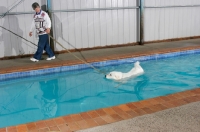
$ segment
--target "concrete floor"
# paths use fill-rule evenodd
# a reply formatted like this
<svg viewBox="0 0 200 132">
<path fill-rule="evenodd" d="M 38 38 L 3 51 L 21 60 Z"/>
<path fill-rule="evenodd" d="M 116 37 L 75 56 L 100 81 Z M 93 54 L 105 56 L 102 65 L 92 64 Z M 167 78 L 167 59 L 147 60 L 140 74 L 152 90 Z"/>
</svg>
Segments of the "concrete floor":
<svg viewBox="0 0 200 132">
<path fill-rule="evenodd" d="M 156 43 L 141 45 L 130 46 L 113 48 L 98 49 L 85 51 L 77 52 L 72 52 L 72 53 L 80 58 L 87 60 L 89 60 L 92 58 L 97 58 L 101 57 L 109 59 L 109 57 L 114 55 L 121 56 L 127 54 L 134 54 L 145 53 L 151 51 L 155 52 L 158 51 L 168 49 L 178 48 L 182 48 L 192 46 L 200 46 L 200 39 L 192 39 L 188 40 L 178 41 L 168 42 Z M 52 61 L 45 61 L 46 55 L 44 55 L 42 56 L 42 60 L 36 63 L 34 63 L 30 61 L 30 57 L 13 59 L 5 60 L 1 60 L 0 67 L 0 71 L 3 70 L 5 69 L 3 68 L 14 68 L 27 66 L 31 66 L 33 67 L 39 65 L 46 65 L 55 64 L 64 61 L 68 61 L 75 60 L 79 61 L 72 55 L 68 53 L 62 53 L 64 54 L 59 54 L 55 56 L 58 58 Z"/>
<path fill-rule="evenodd" d="M 178 107 L 165 110 L 151 114 L 141 116 L 131 119 L 117 122 L 102 126 L 100 126 L 88 129 L 77 131 L 80 132 L 200 132 L 200 102 L 194 102 L 196 103 L 192 103 Z"/>
</svg>

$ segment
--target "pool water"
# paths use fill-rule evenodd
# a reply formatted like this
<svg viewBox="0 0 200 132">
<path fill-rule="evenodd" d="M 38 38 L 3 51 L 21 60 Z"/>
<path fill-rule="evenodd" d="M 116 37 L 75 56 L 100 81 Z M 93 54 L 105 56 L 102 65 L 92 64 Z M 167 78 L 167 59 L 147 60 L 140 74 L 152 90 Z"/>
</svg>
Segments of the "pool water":
<svg viewBox="0 0 200 132">
<path fill-rule="evenodd" d="M 187 55 L 165 59 L 142 61 L 140 63 L 146 73 L 136 78 L 131 78 L 125 81 L 121 82 L 106 79 L 103 74 L 101 74 L 92 69 L 88 69 L 45 75 L 38 77 L 32 77 L 9 80 L 0 82 L 0 128 L 15 125 L 41 120 L 65 115 L 83 112 L 96 109 L 113 106 L 130 102 L 133 102 L 146 99 L 192 89 L 200 87 L 200 54 L 193 54 L 191 55 Z M 115 71 L 128 72 L 133 66 L 133 62 L 123 64 L 103 67 L 99 67 L 100 70 L 106 72 Z"/>
</svg>

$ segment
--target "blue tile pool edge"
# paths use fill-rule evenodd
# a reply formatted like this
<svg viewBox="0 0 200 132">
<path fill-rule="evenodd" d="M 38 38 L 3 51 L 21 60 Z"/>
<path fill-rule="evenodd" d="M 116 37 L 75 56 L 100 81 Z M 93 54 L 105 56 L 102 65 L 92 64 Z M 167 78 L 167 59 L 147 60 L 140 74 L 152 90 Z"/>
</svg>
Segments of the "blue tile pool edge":
<svg viewBox="0 0 200 132">
<path fill-rule="evenodd" d="M 103 61 L 90 63 L 91 65 L 95 67 L 99 67 L 113 65 L 119 64 L 128 63 L 139 61 L 154 60 L 167 58 L 179 56 L 193 54 L 198 54 L 200 53 L 200 49 L 196 49 L 194 50 L 189 50 L 177 52 L 173 52 L 160 54 L 156 54 L 144 56 L 135 57 L 133 58 L 129 58 L 114 60 Z M 19 72 L 15 72 L 3 74 L 0 74 L 0 81 L 4 81 L 5 80 L 19 78 L 35 76 L 40 75 L 44 75 L 54 73 L 56 73 L 70 71 L 83 69 L 90 68 L 90 66 L 86 64 L 80 64 L 78 65 L 74 65 L 57 67 L 49 68 L 34 70 Z"/>
</svg>

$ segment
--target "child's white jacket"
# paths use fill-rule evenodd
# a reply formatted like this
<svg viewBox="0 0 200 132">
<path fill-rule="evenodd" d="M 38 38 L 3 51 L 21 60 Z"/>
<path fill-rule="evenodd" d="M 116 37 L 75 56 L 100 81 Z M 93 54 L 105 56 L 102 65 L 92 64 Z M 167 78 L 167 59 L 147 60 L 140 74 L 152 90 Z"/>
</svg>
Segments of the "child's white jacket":
<svg viewBox="0 0 200 132">
<path fill-rule="evenodd" d="M 35 31 L 33 30 L 36 29 L 36 33 L 39 35 L 47 34 L 45 30 L 48 28 L 51 28 L 51 21 L 47 13 L 46 12 L 41 10 L 39 13 L 35 13 L 33 17 L 33 20 L 31 26 L 30 32 L 31 32 Z"/>
</svg>

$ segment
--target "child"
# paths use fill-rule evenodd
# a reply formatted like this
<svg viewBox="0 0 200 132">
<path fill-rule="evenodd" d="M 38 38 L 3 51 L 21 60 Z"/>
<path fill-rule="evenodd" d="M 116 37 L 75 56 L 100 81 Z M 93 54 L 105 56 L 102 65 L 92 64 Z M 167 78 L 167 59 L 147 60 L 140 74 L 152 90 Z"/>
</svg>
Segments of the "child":
<svg viewBox="0 0 200 132">
<path fill-rule="evenodd" d="M 47 13 L 41 10 L 40 5 L 36 2 L 32 4 L 33 11 L 34 9 L 36 13 L 35 13 L 33 18 L 34 18 L 32 23 L 31 28 L 29 35 L 30 36 L 32 36 L 32 33 L 35 27 L 38 37 L 39 35 L 38 47 L 36 52 L 33 57 L 29 59 L 34 62 L 38 62 L 41 58 L 44 49 L 46 51 L 49 57 L 45 60 L 50 60 L 55 59 L 55 56 L 52 50 L 49 45 L 49 40 L 48 33 L 50 33 L 51 23 L 51 21 Z"/>
</svg>

